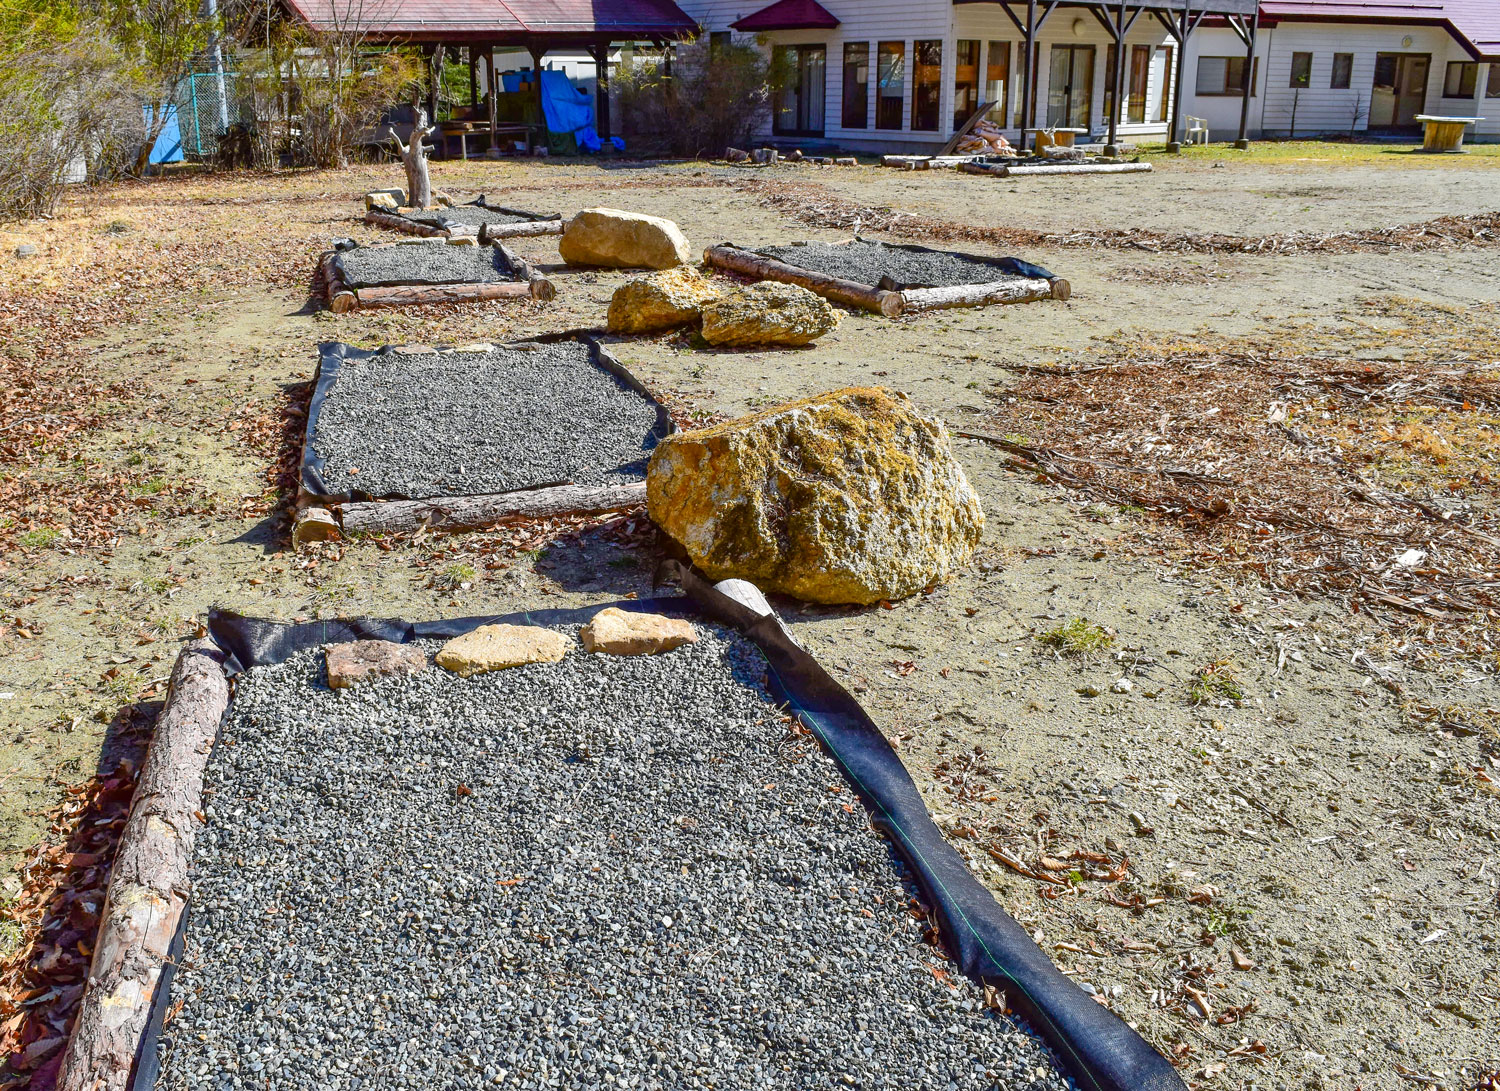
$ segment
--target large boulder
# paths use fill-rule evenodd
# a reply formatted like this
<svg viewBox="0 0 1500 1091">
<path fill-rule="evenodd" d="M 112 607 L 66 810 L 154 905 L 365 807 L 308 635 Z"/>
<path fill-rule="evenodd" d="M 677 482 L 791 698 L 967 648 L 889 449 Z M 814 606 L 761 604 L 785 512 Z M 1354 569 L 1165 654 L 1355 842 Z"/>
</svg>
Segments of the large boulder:
<svg viewBox="0 0 1500 1091">
<path fill-rule="evenodd" d="M 668 436 L 656 447 L 647 470 L 650 517 L 685 549 L 693 562 L 713 579 L 741 578 L 763 588 L 815 602 L 867 604 L 904 597 L 950 577 L 970 559 L 984 524 L 980 501 L 953 454 L 944 424 L 919 414 L 904 395 L 882 388 L 847 388 L 702 429 Z"/>
<path fill-rule="evenodd" d="M 559 251 L 564 261 L 570 265 L 662 269 L 688 264 L 692 261 L 689 242 L 675 222 L 662 218 L 607 208 L 593 208 L 580 211 L 569 222 L 559 243 Z"/>
<path fill-rule="evenodd" d="M 800 286 L 770 281 L 765 281 L 728 291 L 702 308 L 702 336 L 709 344 L 721 347 L 785 346 L 805 345 L 838 327 L 841 315 L 822 298 Z"/>
<path fill-rule="evenodd" d="M 608 331 L 619 334 L 634 334 L 655 332 L 699 321 L 701 306 L 718 298 L 722 292 L 719 287 L 689 266 L 668 270 L 630 281 L 618 288 L 612 298 L 607 317 Z"/>
</svg>

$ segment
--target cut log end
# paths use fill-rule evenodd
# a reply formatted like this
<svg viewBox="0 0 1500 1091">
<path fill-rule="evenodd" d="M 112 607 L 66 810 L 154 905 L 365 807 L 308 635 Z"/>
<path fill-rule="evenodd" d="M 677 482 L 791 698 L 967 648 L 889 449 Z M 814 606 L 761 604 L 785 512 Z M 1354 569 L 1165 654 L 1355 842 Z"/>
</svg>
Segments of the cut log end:
<svg viewBox="0 0 1500 1091">
<path fill-rule="evenodd" d="M 1070 282 L 1063 278 L 1053 278 L 1051 281 L 1051 298 L 1060 301 L 1066 301 L 1070 299 L 1072 290 Z"/>
<path fill-rule="evenodd" d="M 555 285 L 549 280 L 543 277 L 538 277 L 529 281 L 530 294 L 533 299 L 540 301 L 550 301 L 557 295 Z"/>
<path fill-rule="evenodd" d="M 347 290 L 339 290 L 332 294 L 329 301 L 330 309 L 335 313 L 342 314 L 354 309 L 357 303 L 357 298 L 354 292 Z"/>
<path fill-rule="evenodd" d="M 294 548 L 308 542 L 334 540 L 340 537 L 340 526 L 333 513 L 326 508 L 310 506 L 302 509 L 298 512 L 293 528 L 292 541 Z"/>
</svg>

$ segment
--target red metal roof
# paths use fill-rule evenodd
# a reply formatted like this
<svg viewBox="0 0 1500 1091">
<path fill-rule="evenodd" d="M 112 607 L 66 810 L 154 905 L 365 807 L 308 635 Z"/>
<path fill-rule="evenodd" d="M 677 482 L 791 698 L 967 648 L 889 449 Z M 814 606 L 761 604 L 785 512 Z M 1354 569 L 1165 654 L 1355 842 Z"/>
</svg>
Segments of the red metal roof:
<svg viewBox="0 0 1500 1091">
<path fill-rule="evenodd" d="M 1443 26 L 1477 58 L 1500 59 L 1500 0 L 1262 0 L 1260 8 L 1265 21 L 1302 20 L 1352 22 L 1390 22 Z"/>
<path fill-rule="evenodd" d="M 531 41 L 642 40 L 685 37 L 697 33 L 700 27 L 671 0 L 283 0 L 295 19 L 322 31 L 356 25 L 373 40 L 518 43 Z"/>
<path fill-rule="evenodd" d="M 759 32 L 800 29 L 833 29 L 841 22 L 816 0 L 776 0 L 772 4 L 730 24 L 733 29 L 748 32 Z"/>
</svg>

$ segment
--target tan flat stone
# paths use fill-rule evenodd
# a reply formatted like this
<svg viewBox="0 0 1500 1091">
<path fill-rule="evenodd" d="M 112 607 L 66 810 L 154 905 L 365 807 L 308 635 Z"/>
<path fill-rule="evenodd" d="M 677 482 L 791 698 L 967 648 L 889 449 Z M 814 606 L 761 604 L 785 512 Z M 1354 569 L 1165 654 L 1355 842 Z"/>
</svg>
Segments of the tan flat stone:
<svg viewBox="0 0 1500 1091">
<path fill-rule="evenodd" d="M 580 631 L 580 639 L 586 651 L 617 655 L 644 655 L 661 653 L 699 640 L 696 628 L 689 622 L 656 614 L 625 611 L 615 607 L 607 607 L 597 613 Z"/>
<path fill-rule="evenodd" d="M 504 624 L 484 625 L 450 641 L 436 654 L 435 663 L 464 677 L 532 663 L 555 662 L 563 659 L 572 643 L 567 636 L 542 627 Z"/>
<path fill-rule="evenodd" d="M 328 680 L 330 688 L 346 688 L 372 677 L 415 674 L 426 669 L 428 664 L 421 648 L 382 640 L 359 640 L 345 643 L 329 645 L 325 651 Z"/>
</svg>

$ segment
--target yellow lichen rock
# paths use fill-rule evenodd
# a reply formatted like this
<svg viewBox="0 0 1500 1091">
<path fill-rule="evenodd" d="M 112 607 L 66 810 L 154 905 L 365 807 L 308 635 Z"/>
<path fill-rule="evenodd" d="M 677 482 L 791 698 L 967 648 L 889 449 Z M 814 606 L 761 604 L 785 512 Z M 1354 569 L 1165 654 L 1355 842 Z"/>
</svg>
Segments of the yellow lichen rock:
<svg viewBox="0 0 1500 1091">
<path fill-rule="evenodd" d="M 865 604 L 904 597 L 949 578 L 970 559 L 984 524 L 980 502 L 955 457 L 943 423 L 919 415 L 906 396 L 883 388 L 846 388 L 706 428 L 667 436 L 654 450 L 647 473 L 650 518 L 685 548 L 692 561 L 712 579 L 742 578 L 761 588 L 816 602 Z"/>
<path fill-rule="evenodd" d="M 556 662 L 564 659 L 573 642 L 565 635 L 542 627 L 505 624 L 491 624 L 481 626 L 448 642 L 436 653 L 435 662 L 441 667 L 465 677 L 528 664 Z"/>
<path fill-rule="evenodd" d="M 796 346 L 808 344 L 840 326 L 840 314 L 826 301 L 807 289 L 797 285 L 766 281 L 731 290 L 702 307 L 702 335 L 705 341 L 717 347 Z"/>
<path fill-rule="evenodd" d="M 675 222 L 659 217 L 607 208 L 593 208 L 580 211 L 569 222 L 559 243 L 559 253 L 568 265 L 628 268 L 637 267 L 664 269 L 692 263 L 690 244 Z"/>
<path fill-rule="evenodd" d="M 615 291 L 608 310 L 607 326 L 611 333 L 632 334 L 655 332 L 698 321 L 702 305 L 718 298 L 721 293 L 720 288 L 690 266 L 665 271 L 629 281 Z"/>
</svg>

